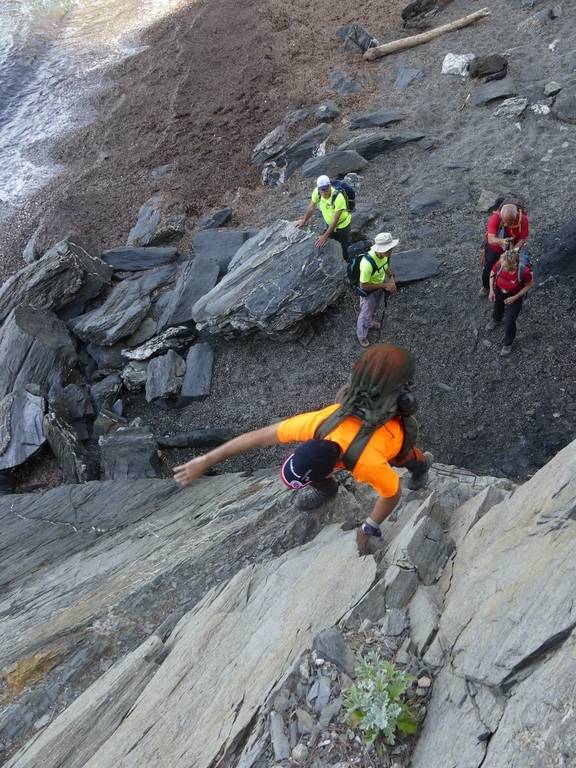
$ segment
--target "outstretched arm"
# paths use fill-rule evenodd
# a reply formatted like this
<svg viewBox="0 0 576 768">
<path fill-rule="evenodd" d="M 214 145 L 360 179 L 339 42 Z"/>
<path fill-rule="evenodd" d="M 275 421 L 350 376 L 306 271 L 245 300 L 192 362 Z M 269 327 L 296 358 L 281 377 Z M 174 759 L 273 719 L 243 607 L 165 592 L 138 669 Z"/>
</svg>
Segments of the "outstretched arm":
<svg viewBox="0 0 576 768">
<path fill-rule="evenodd" d="M 300 228 L 305 227 L 310 219 L 314 213 L 316 208 L 316 204 L 311 201 L 305 213 L 304 217 L 296 222 L 296 226 Z"/>
<path fill-rule="evenodd" d="M 266 427 L 240 435 L 209 452 L 193 459 L 185 464 L 174 467 L 174 478 L 180 485 L 185 486 L 199 478 L 211 467 L 229 458 L 246 452 L 254 448 L 271 446 L 280 443 L 277 434 L 277 424 L 273 424 Z"/>
</svg>

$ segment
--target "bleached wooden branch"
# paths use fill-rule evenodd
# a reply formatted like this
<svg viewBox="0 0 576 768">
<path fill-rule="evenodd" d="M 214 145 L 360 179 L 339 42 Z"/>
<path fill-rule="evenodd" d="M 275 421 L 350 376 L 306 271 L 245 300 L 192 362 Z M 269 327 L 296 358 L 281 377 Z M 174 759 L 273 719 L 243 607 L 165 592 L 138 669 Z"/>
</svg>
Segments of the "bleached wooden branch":
<svg viewBox="0 0 576 768">
<path fill-rule="evenodd" d="M 414 47 L 427 42 L 446 33 L 465 27 L 484 17 L 491 15 L 491 11 L 487 8 L 484 8 L 466 16 L 444 25 L 420 34 L 397 40 L 369 49 L 364 54 L 364 59 L 371 61 L 399 51 Z"/>
</svg>

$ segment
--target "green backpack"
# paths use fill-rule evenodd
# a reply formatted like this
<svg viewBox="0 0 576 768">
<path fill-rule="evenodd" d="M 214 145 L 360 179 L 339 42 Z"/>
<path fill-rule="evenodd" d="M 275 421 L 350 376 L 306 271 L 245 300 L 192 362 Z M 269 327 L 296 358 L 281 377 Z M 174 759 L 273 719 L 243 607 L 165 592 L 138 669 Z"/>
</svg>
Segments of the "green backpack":
<svg viewBox="0 0 576 768">
<path fill-rule="evenodd" d="M 354 366 L 350 383 L 344 393 L 340 407 L 317 427 L 314 435 L 315 439 L 324 439 L 348 417 L 353 416 L 362 420 L 361 427 L 342 457 L 343 464 L 349 471 L 353 470 L 361 454 L 375 431 L 392 418 L 397 416 L 401 417 L 404 429 L 404 441 L 399 456 L 405 453 L 417 443 L 418 425 L 413 415 L 417 409 L 416 399 L 409 388 L 415 372 L 415 359 L 412 353 L 405 349 L 391 344 L 380 344 L 373 346 L 364 353 Z"/>
</svg>

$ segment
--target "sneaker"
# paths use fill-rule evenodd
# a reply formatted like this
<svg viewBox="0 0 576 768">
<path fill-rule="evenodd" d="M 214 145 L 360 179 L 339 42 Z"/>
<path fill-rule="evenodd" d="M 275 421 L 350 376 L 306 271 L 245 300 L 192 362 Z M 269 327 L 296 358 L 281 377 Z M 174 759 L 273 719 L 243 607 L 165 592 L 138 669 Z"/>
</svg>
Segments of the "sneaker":
<svg viewBox="0 0 576 768">
<path fill-rule="evenodd" d="M 298 491 L 296 499 L 296 505 L 298 509 L 307 511 L 316 509 L 320 507 L 337 494 L 338 490 L 338 483 L 331 478 L 326 478 L 325 480 L 319 481 L 304 488 Z"/>
<path fill-rule="evenodd" d="M 370 343 L 368 339 L 366 338 L 359 338 L 358 341 L 361 347 L 365 348 L 369 347 Z"/>
<path fill-rule="evenodd" d="M 484 297 L 488 296 L 488 291 L 486 288 L 482 287 L 481 287 L 478 294 L 480 297 Z"/>
<path fill-rule="evenodd" d="M 497 320 L 492 319 L 486 324 L 485 329 L 487 332 L 492 331 L 499 326 L 499 325 L 501 321 L 497 321 Z"/>
<path fill-rule="evenodd" d="M 500 355 L 504 357 L 510 355 L 512 351 L 512 346 L 510 345 L 504 345 L 500 351 Z"/>
<path fill-rule="evenodd" d="M 419 490 L 426 487 L 428 483 L 430 469 L 434 460 L 433 454 L 430 452 L 425 452 L 424 455 L 426 459 L 426 469 L 417 475 L 411 474 L 411 475 L 407 482 L 407 487 L 411 490 Z"/>
</svg>

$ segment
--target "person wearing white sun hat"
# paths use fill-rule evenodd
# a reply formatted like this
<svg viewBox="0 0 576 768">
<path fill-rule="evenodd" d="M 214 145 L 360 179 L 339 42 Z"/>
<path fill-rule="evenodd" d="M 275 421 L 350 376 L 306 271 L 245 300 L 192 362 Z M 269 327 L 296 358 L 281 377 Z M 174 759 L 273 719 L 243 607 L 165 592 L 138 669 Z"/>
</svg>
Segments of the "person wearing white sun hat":
<svg viewBox="0 0 576 768">
<path fill-rule="evenodd" d="M 395 293 L 397 289 L 393 274 L 390 268 L 390 260 L 393 250 L 400 242 L 389 233 L 378 233 L 375 238 L 374 243 L 367 255 L 362 258 L 360 265 L 359 287 L 361 296 L 360 301 L 360 309 L 357 321 L 357 338 L 362 347 L 369 347 L 368 333 L 370 329 L 379 329 L 380 323 L 375 317 L 385 291 Z"/>
</svg>

